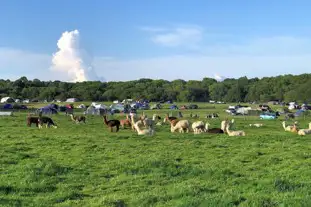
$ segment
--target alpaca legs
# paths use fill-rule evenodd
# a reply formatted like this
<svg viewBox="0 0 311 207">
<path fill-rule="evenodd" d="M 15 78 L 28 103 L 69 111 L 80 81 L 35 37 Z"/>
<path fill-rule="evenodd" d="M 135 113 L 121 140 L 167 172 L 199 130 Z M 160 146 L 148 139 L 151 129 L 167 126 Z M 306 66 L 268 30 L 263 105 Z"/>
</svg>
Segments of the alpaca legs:
<svg viewBox="0 0 311 207">
<path fill-rule="evenodd" d="M 120 131 L 119 130 L 119 125 L 116 125 L 116 132 Z"/>
</svg>

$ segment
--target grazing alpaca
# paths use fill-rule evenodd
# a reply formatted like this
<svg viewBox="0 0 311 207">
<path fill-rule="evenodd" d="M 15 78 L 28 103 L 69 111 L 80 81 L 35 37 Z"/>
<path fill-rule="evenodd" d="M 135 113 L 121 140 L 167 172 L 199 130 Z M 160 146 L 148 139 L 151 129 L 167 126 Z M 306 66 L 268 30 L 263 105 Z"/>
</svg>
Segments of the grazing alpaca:
<svg viewBox="0 0 311 207">
<path fill-rule="evenodd" d="M 264 125 L 260 123 L 256 123 L 254 124 L 249 124 L 250 128 L 251 127 L 253 126 L 258 128 L 263 126 Z"/>
<path fill-rule="evenodd" d="M 57 126 L 50 117 L 48 117 L 42 116 L 38 118 L 38 127 L 41 128 L 42 128 L 42 125 L 45 124 L 46 124 L 46 128 L 52 126 L 55 128 L 57 128 Z"/>
<path fill-rule="evenodd" d="M 141 129 L 140 126 L 141 125 L 143 124 L 141 122 L 143 121 L 137 121 L 134 125 L 134 127 L 136 130 L 139 136 L 140 135 L 146 135 L 153 136 L 155 132 L 154 133 L 154 129 L 150 128 L 146 129 Z"/>
<path fill-rule="evenodd" d="M 71 120 L 77 123 L 77 124 L 82 122 L 85 123 L 86 123 L 86 117 L 84 116 L 75 116 L 72 114 L 70 114 Z"/>
<path fill-rule="evenodd" d="M 286 126 L 286 122 L 284 121 L 283 120 L 282 125 L 285 131 L 295 132 L 297 129 L 297 125 L 296 127 L 297 123 L 296 121 L 294 124 L 295 125 L 290 125 Z"/>
<path fill-rule="evenodd" d="M 129 115 L 126 115 L 126 119 L 120 120 L 120 123 L 123 129 L 125 128 L 125 126 L 131 127 L 132 125 L 130 118 L 129 120 Z"/>
<path fill-rule="evenodd" d="M 190 129 L 190 124 L 188 120 L 181 120 L 177 122 L 175 126 L 173 124 L 173 120 L 171 123 L 171 131 L 172 133 L 176 131 L 177 130 L 179 130 L 180 133 L 184 133 L 186 131 L 188 134 Z"/>
<path fill-rule="evenodd" d="M 194 133 L 194 134 L 198 134 L 203 132 L 204 130 L 204 123 L 201 121 L 197 121 L 192 124 L 192 129 Z"/>
<path fill-rule="evenodd" d="M 237 131 L 231 131 L 230 129 L 230 125 L 232 124 L 228 124 L 226 127 L 227 134 L 230 136 L 245 136 L 246 135 L 244 131 L 241 130 Z"/>
<path fill-rule="evenodd" d="M 116 127 L 116 132 L 120 131 L 119 130 L 120 125 L 120 121 L 118 120 L 107 120 L 107 119 L 106 115 L 102 116 L 104 117 L 104 121 L 105 125 L 107 125 L 110 129 L 111 132 L 113 132 L 113 127 Z"/>
<path fill-rule="evenodd" d="M 213 128 L 209 129 L 210 124 L 207 122 L 205 125 L 205 132 L 210 133 L 219 134 L 223 134 L 224 132 L 225 131 L 220 128 Z"/>
</svg>

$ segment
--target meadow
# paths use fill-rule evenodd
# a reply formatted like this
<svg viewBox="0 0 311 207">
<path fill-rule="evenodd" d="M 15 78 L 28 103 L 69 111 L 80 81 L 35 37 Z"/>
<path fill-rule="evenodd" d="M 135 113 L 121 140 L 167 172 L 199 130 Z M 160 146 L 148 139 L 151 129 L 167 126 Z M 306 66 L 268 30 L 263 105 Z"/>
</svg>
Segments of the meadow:
<svg viewBox="0 0 311 207">
<path fill-rule="evenodd" d="M 74 124 L 69 117 L 62 114 L 51 116 L 60 128 L 44 128 L 40 130 L 34 126 L 30 128 L 26 126 L 26 113 L 16 113 L 11 117 L 0 117 L 0 206 L 99 206 L 116 207 L 163 206 L 167 207 L 216 206 L 311 206 L 311 176 L 310 172 L 311 162 L 311 136 L 300 137 L 296 134 L 284 131 L 281 125 L 284 117 L 274 120 L 261 120 L 257 117 L 235 116 L 235 128 L 245 130 L 246 137 L 230 137 L 226 135 L 203 134 L 195 135 L 191 133 L 187 134 L 171 133 L 169 125 L 156 126 L 156 135 L 152 137 L 139 136 L 129 129 L 122 129 L 117 133 L 111 133 L 103 123 L 102 116 L 87 116 L 87 124 Z M 190 112 L 199 114 L 204 121 L 203 115 L 216 111 L 221 113 L 220 119 L 208 120 L 212 127 L 220 127 L 220 123 L 226 116 L 223 111 L 228 105 L 216 105 L 216 109 L 204 108 L 205 105 L 199 105 L 201 109 L 183 111 L 185 118 L 189 119 Z M 149 115 L 156 113 L 163 117 L 170 110 L 145 111 Z M 306 128 L 311 119 L 300 118 L 299 123 L 302 128 Z M 249 123 L 265 123 L 263 128 L 250 128 Z M 108 118 L 120 118 L 118 114 Z"/>
</svg>

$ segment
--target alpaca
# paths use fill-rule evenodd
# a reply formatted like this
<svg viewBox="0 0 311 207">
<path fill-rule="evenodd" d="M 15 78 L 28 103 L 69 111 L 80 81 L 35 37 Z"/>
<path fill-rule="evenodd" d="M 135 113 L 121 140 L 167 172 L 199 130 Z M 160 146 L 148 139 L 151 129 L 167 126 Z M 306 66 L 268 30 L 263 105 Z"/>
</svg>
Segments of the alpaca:
<svg viewBox="0 0 311 207">
<path fill-rule="evenodd" d="M 181 120 L 177 122 L 175 126 L 174 126 L 172 122 L 171 123 L 171 132 L 175 132 L 178 129 L 180 133 L 184 133 L 186 131 L 188 134 L 190 129 L 190 124 L 188 120 Z"/>
<path fill-rule="evenodd" d="M 52 126 L 55 128 L 57 128 L 57 126 L 50 117 L 40 116 L 38 119 L 38 127 L 41 128 L 42 128 L 42 125 L 45 124 L 46 124 L 46 128 Z"/>
<path fill-rule="evenodd" d="M 131 127 L 132 125 L 130 118 L 129 120 L 129 115 L 126 115 L 126 119 L 120 120 L 120 123 L 123 129 L 125 128 L 125 126 Z"/>
<path fill-rule="evenodd" d="M 167 113 L 165 119 L 164 117 L 163 123 L 166 123 L 166 121 L 172 122 L 170 121 L 175 120 L 178 118 L 176 117 L 169 117 L 169 116 Z"/>
<path fill-rule="evenodd" d="M 264 125 L 260 123 L 256 123 L 254 124 L 249 124 L 250 128 L 251 127 L 253 126 L 258 128 L 263 126 Z"/>
<path fill-rule="evenodd" d="M 82 122 L 85 123 L 86 123 L 86 117 L 84 116 L 75 116 L 72 114 L 70 114 L 71 120 L 77 123 L 77 124 Z"/>
<path fill-rule="evenodd" d="M 107 125 L 110 129 L 111 132 L 113 132 L 113 127 L 116 127 L 116 132 L 120 131 L 119 130 L 120 125 L 120 121 L 118 120 L 107 120 L 107 119 L 106 115 L 102 116 L 104 117 L 104 121 L 105 125 Z"/>
<path fill-rule="evenodd" d="M 146 135 L 153 136 L 155 134 L 154 129 L 150 128 L 146 129 L 142 129 L 141 130 L 140 125 L 142 121 L 140 121 L 142 120 L 138 121 L 134 124 L 134 128 L 135 128 L 139 136 L 140 135 Z"/>
<path fill-rule="evenodd" d="M 143 123 L 140 118 L 139 120 L 134 114 L 130 114 L 131 120 L 131 122 L 132 130 L 137 131 L 134 125 L 136 124 L 134 123 L 140 122 L 137 124 L 143 125 Z"/>
<path fill-rule="evenodd" d="M 228 132 L 226 130 L 226 126 L 230 124 L 231 124 L 232 127 L 234 123 L 234 119 L 231 120 L 231 122 L 227 119 L 221 122 L 221 128 L 224 133 Z"/>
<path fill-rule="evenodd" d="M 230 125 L 232 124 L 228 124 L 226 127 L 227 134 L 230 136 L 245 136 L 246 135 L 244 131 L 241 130 L 237 131 L 231 131 L 230 129 Z"/>
<path fill-rule="evenodd" d="M 192 124 L 192 129 L 194 133 L 194 134 L 198 134 L 203 132 L 204 130 L 204 123 L 201 121 L 197 121 Z"/>
<path fill-rule="evenodd" d="M 308 135 L 306 134 L 311 134 L 311 128 L 307 129 L 301 129 L 298 131 L 298 135 L 303 136 Z M 310 123 L 309 126 L 310 128 Z"/>
<path fill-rule="evenodd" d="M 205 130 L 204 131 L 208 133 L 221 134 L 225 133 L 223 132 L 225 131 L 220 128 L 213 128 L 209 129 L 210 124 L 207 122 L 205 125 Z"/>
<path fill-rule="evenodd" d="M 294 123 L 294 125 L 290 125 L 286 126 L 286 121 L 284 121 L 283 120 L 282 125 L 285 131 L 295 132 L 297 129 L 296 124 L 297 126 L 297 122 Z"/>
<path fill-rule="evenodd" d="M 162 118 L 160 117 L 156 114 L 154 114 L 152 118 L 152 119 L 147 118 L 143 119 L 141 117 L 141 119 L 143 122 L 144 126 L 149 128 L 153 129 L 157 118 L 158 120 Z"/>
</svg>

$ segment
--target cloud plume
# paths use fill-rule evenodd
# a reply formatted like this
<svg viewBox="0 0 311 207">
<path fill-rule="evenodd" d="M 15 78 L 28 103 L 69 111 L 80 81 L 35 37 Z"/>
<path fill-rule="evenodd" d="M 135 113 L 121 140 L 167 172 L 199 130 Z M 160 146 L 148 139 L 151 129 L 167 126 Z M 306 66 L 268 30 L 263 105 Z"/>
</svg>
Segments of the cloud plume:
<svg viewBox="0 0 311 207">
<path fill-rule="evenodd" d="M 77 82 L 90 81 L 99 80 L 104 81 L 104 79 L 97 76 L 97 75 L 86 52 L 80 48 L 79 41 L 79 30 L 69 31 L 65 31 L 60 38 L 57 43 L 58 51 L 53 55 L 52 60 L 52 65 L 51 70 L 57 73 L 61 76 L 64 81 Z"/>
</svg>

